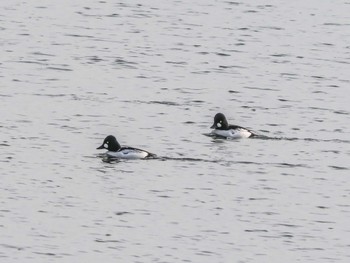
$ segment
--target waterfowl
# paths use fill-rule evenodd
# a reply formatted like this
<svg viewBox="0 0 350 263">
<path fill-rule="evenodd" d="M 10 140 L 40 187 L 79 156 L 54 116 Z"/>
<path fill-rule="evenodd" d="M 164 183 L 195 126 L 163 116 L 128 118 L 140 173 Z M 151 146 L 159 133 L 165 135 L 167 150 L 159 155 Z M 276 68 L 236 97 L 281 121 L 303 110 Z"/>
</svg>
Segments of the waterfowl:
<svg viewBox="0 0 350 263">
<path fill-rule="evenodd" d="M 210 127 L 213 129 L 212 134 L 217 135 L 223 137 L 236 139 L 241 138 L 250 138 L 257 135 L 255 133 L 248 129 L 240 126 L 234 125 L 229 125 L 227 120 L 224 114 L 220 113 L 217 113 L 214 118 L 214 124 Z"/>
<path fill-rule="evenodd" d="M 107 149 L 106 155 L 109 157 L 119 158 L 124 159 L 139 159 L 150 158 L 154 158 L 156 155 L 147 151 L 141 149 L 125 146 L 127 147 L 121 147 L 117 140 L 113 135 L 108 135 L 104 140 L 101 146 L 100 146 L 96 149 Z"/>
</svg>

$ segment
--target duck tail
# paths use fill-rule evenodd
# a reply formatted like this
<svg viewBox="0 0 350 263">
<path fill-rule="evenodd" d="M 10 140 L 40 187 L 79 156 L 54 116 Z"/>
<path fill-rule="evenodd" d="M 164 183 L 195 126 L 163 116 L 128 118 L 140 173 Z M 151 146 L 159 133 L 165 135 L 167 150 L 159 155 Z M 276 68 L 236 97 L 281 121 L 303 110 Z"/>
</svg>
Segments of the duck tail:
<svg viewBox="0 0 350 263">
<path fill-rule="evenodd" d="M 157 158 L 157 155 L 152 153 L 147 152 L 149 153 L 148 154 L 146 158 L 149 159 L 153 159 Z"/>
</svg>

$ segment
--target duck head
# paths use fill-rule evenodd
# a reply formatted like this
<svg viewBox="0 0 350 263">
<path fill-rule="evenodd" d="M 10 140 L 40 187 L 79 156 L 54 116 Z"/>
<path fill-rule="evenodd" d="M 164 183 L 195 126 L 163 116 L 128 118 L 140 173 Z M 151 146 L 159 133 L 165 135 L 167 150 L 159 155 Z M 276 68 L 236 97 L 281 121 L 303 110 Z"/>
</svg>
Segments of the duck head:
<svg viewBox="0 0 350 263">
<path fill-rule="evenodd" d="M 110 135 L 104 139 L 104 140 L 102 145 L 97 148 L 98 149 L 107 149 L 109 151 L 118 151 L 121 147 L 117 140 L 114 136 Z"/>
<path fill-rule="evenodd" d="M 229 125 L 228 124 L 227 120 L 224 114 L 220 113 L 217 113 L 214 118 L 214 124 L 210 127 L 213 129 L 227 129 Z"/>
</svg>

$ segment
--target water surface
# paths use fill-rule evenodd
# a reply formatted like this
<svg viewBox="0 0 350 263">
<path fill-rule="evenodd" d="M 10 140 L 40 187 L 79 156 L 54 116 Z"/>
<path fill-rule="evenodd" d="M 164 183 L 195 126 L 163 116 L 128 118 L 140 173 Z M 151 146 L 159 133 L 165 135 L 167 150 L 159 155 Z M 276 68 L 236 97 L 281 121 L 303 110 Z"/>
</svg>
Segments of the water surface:
<svg viewBox="0 0 350 263">
<path fill-rule="evenodd" d="M 1 114 L 0 125 L 1 198 L 0 219 L 0 261 L 11 262 L 295 262 L 349 262 L 350 253 L 349 156 L 349 59 L 350 55 L 349 22 L 349 1 L 295 1 L 291 2 L 263 1 L 149 1 L 145 2 L 83 1 L 66 2 L 58 1 L 2 1 L 0 5 L 1 34 L 0 89 Z M 104 162 L 96 148 L 109 133 L 115 135 L 121 144 L 142 148 L 157 154 L 160 158 L 153 160 Z M 225 113 L 230 123 L 248 127 L 265 136 L 261 139 L 221 140 L 206 136 L 217 112 Z"/>
</svg>

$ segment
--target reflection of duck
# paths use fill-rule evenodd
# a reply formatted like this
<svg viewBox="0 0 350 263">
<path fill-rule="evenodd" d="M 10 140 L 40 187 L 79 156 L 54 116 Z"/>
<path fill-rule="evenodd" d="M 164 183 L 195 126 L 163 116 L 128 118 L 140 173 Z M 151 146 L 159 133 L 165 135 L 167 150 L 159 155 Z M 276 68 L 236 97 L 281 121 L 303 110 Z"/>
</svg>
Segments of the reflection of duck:
<svg viewBox="0 0 350 263">
<path fill-rule="evenodd" d="M 235 125 L 229 125 L 226 118 L 224 114 L 220 113 L 217 113 L 214 118 L 214 124 L 210 127 L 213 129 L 212 134 L 228 138 L 249 138 L 257 135 L 253 133 L 253 132 L 245 128 Z"/>
<path fill-rule="evenodd" d="M 139 149 L 131 147 L 121 147 L 117 140 L 114 136 L 110 135 L 104 139 L 103 144 L 99 147 L 96 149 L 105 149 L 109 150 L 106 153 L 108 157 L 112 157 L 126 159 L 140 159 L 154 157 L 157 155 L 151 153 L 144 150 Z"/>
</svg>

